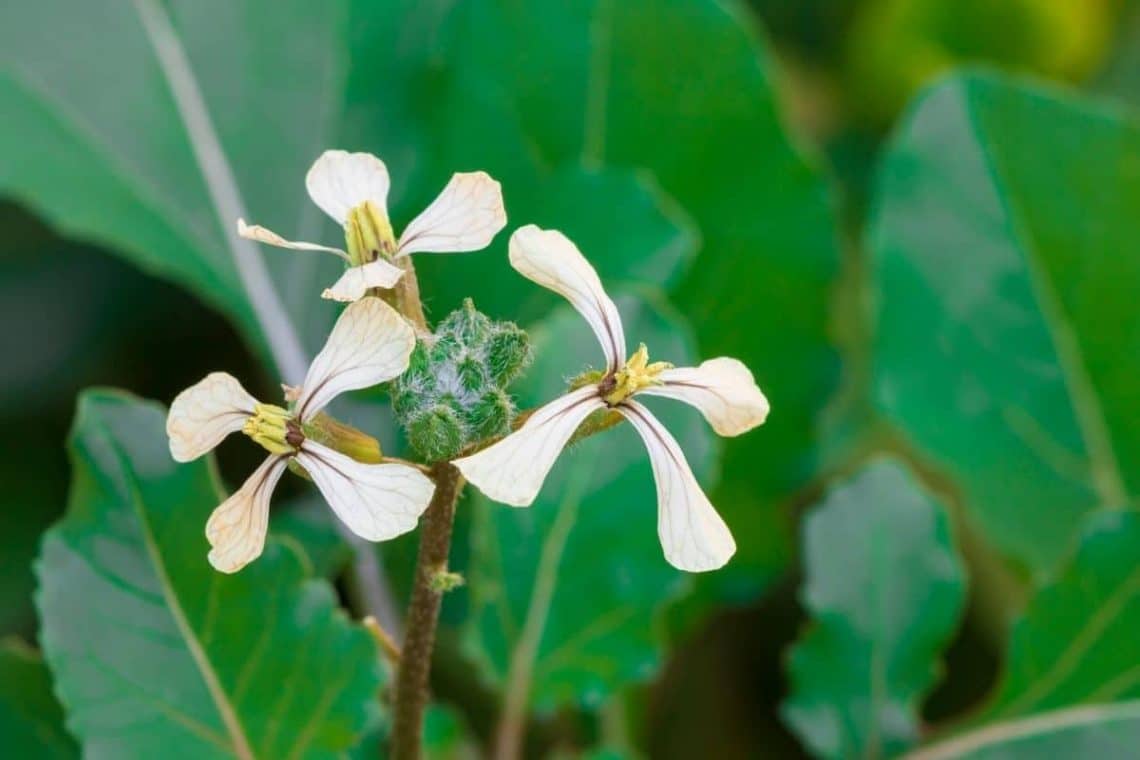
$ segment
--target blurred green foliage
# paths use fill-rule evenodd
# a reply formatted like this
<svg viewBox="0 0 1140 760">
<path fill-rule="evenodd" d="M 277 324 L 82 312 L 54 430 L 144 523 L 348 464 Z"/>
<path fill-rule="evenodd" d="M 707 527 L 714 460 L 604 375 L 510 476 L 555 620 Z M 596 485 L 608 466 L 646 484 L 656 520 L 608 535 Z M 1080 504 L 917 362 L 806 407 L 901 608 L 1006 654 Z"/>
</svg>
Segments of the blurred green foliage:
<svg viewBox="0 0 1140 760">
<path fill-rule="evenodd" d="M 510 223 L 560 228 L 578 243 L 618 301 L 631 340 L 678 364 L 727 353 L 748 363 L 773 404 L 771 421 L 746 437 L 720 442 L 692 411 L 657 404 L 738 540 L 739 554 L 722 572 L 687 578 L 664 564 L 654 533 L 653 482 L 638 439 L 622 427 L 568 450 L 531 510 L 511 510 L 472 494 L 461 505 L 452 563 L 470 582 L 447 598 L 427 745 L 434 757 L 468 757 L 489 745 L 503 700 L 520 700 L 530 712 L 527 756 L 748 758 L 813 753 L 822 757 L 1130 757 L 1140 733 L 1135 672 L 1137 405 L 1140 120 L 1132 109 L 1026 78 L 1047 77 L 1136 104 L 1140 9 L 1125 0 L 710 0 L 221 2 L 217 0 L 17 1 L 0 9 L 0 188 L 6 253 L 0 261 L 4 429 L 0 474 L 7 486 L 0 533 L 0 629 L 43 645 L 47 668 L 22 644 L 0 649 L 0 740 L 28 756 L 188 754 L 199 758 L 233 748 L 232 715 L 258 757 L 335 754 L 364 735 L 353 756 L 378 755 L 386 731 L 375 647 L 333 604 L 363 613 L 345 570 L 352 556 L 305 485 L 286 479 L 268 554 L 233 579 L 209 570 L 201 525 L 219 495 L 211 464 L 176 467 L 167 460 L 159 408 L 112 391 L 86 393 L 75 420 L 69 513 L 37 544 L 64 506 L 64 434 L 82 386 L 113 383 L 164 401 L 211 369 L 228 369 L 268 399 L 279 378 L 231 254 L 234 206 L 209 188 L 196 131 L 161 64 L 184 55 L 240 195 L 240 213 L 290 238 L 340 243 L 302 188 L 306 166 L 328 146 L 374 151 L 390 165 L 396 228 L 425 206 L 454 171 L 484 169 L 503 182 Z M 505 233 L 484 253 L 417 258 L 428 314 L 438 319 L 470 296 L 491 318 L 517 321 L 531 332 L 538 359 L 513 390 L 522 408 L 550 398 L 600 354 L 581 319 L 507 266 Z M 337 273 L 331 257 L 267 249 L 262 256 L 306 350 L 318 348 L 337 309 L 316 297 Z M 339 408 L 399 451 L 386 403 L 369 394 Z M 399 598 L 407 592 L 415 536 L 381 547 Z M 228 483 L 240 483 L 257 457 L 223 445 L 219 463 Z M 32 559 L 39 554 L 39 621 L 31 619 Z M 991 66 L 936 80 L 966 62 Z M 268 720 L 266 702 L 290 719 Z"/>
</svg>

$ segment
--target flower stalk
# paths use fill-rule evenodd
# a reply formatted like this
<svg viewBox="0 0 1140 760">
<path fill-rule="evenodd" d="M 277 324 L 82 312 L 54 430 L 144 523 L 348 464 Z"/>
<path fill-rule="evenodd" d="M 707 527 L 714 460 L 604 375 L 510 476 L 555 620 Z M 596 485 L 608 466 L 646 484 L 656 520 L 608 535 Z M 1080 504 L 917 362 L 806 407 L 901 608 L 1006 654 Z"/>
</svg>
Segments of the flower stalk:
<svg viewBox="0 0 1140 760">
<path fill-rule="evenodd" d="M 406 620 L 406 632 L 396 680 L 391 756 L 394 760 L 417 760 L 421 757 L 422 723 L 429 696 L 429 678 L 437 625 L 445 587 L 436 581 L 441 573 L 446 573 L 456 506 L 464 481 L 458 470 L 446 461 L 433 465 L 429 476 L 436 484 L 434 496 L 422 518 L 415 580 Z"/>
</svg>

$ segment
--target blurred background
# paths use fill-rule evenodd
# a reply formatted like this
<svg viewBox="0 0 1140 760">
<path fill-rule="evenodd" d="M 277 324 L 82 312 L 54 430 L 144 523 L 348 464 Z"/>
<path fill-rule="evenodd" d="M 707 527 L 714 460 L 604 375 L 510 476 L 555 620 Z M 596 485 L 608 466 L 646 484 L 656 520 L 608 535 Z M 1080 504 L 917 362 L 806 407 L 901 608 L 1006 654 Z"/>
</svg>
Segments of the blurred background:
<svg viewBox="0 0 1140 760">
<path fill-rule="evenodd" d="M 621 458 L 634 441 L 629 431 L 571 456 L 529 515 L 468 498 L 462 504 L 454 559 L 469 586 L 448 599 L 435 683 L 467 750 L 490 743 L 515 640 L 489 609 L 502 604 L 524 616 L 558 507 L 557 483 L 586 478 L 565 546 L 530 700 L 529 756 L 792 758 L 814 754 L 780 711 L 790 692 L 787 652 L 812 617 L 804 605 L 803 516 L 879 454 L 894 456 L 910 485 L 947 507 L 971 588 L 945 638 L 945 673 L 922 708 L 923 733 L 977 710 L 998 681 L 1009 623 L 1056 552 L 1007 540 L 1009 526 L 972 513 L 993 494 L 961 473 L 977 466 L 998 479 L 1024 465 L 999 449 L 981 465 L 943 441 L 951 424 L 926 415 L 901 357 L 924 343 L 902 327 L 883 338 L 882 321 L 913 307 L 913 332 L 931 326 L 928 349 L 949 364 L 964 360 L 918 302 L 884 302 L 904 280 L 888 257 L 914 239 L 904 225 L 937 224 L 915 155 L 923 146 L 955 156 L 961 113 L 945 102 L 922 109 L 923 89 L 963 69 L 980 72 L 961 92 L 1006 80 L 1104 110 L 1137 134 L 1130 108 L 1140 95 L 1140 5 L 1124 0 L 639 0 L 635 3 L 483 2 L 192 3 L 156 3 L 180 38 L 254 221 L 298 239 L 338 242 L 303 196 L 303 171 L 325 147 L 368 150 L 386 159 L 393 177 L 392 219 L 405 224 L 456 171 L 486 169 L 503 182 L 511 223 L 561 227 L 578 243 L 620 301 L 632 342 L 651 334 L 679 362 L 728 353 L 745 359 L 772 401 L 772 421 L 740 441 L 719 441 L 684 411 L 668 411 L 683 445 L 736 535 L 741 554 L 725 572 L 690 579 L 672 572 L 656 553 L 648 465 Z M 280 378 L 251 318 L 161 68 L 131 3 L 14 2 L 0 10 L 0 97 L 7 124 L 0 127 L 0 377 L 0 484 L 0 633 L 36 646 L 38 632 L 33 566 L 44 531 L 63 515 L 69 492 L 68 432 L 80 390 L 109 385 L 164 403 L 210 370 L 228 370 L 261 398 L 273 398 Z M 517 392 L 524 403 L 539 402 L 592 356 L 588 338 L 554 299 L 518 281 L 505 265 L 506 232 L 483 254 L 416 259 L 430 315 L 439 320 L 468 294 L 492 317 L 531 327 L 541 358 Z M 296 263 L 291 252 L 264 250 L 263 255 L 309 352 L 317 348 L 335 312 L 314 297 L 330 279 L 326 261 Z M 397 595 L 406 594 L 415 534 L 380 550 Z M 224 482 L 237 485 L 258 455 L 228 442 L 218 454 Z M 357 399 L 345 412 L 376 433 L 387 418 L 378 399 Z M 343 548 L 329 572 L 345 604 L 358 614 Z M 1046 164 L 1056 140 L 1064 161 L 1076 126 L 1034 139 Z M 1044 110 L 974 116 L 1008 125 L 1051 119 Z M 304 502 L 307 488 L 285 480 L 276 505 Z M 923 283 L 958 278 L 952 265 L 941 275 L 914 258 Z M 1092 221 L 1101 236 L 1137 247 L 1119 228 Z M 1135 167 L 1135 152 L 1103 157 L 1103 142 L 1088 154 Z M 1104 355 L 1136 346 L 1136 334 L 1125 330 Z M 609 614 L 613 631 L 582 632 Z M 971 243 L 947 226 L 943 245 Z M 485 555 L 494 541 L 506 549 L 495 563 Z M 964 251 L 961 266 L 985 270 Z"/>
</svg>

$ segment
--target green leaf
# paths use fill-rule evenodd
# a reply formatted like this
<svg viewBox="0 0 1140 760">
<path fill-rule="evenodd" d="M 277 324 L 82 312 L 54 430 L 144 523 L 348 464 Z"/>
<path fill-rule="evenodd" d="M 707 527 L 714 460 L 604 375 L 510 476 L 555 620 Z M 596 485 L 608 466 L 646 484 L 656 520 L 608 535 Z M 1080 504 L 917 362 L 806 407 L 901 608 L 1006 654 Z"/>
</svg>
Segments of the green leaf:
<svg viewBox="0 0 1140 760">
<path fill-rule="evenodd" d="M 468 646 L 492 682 L 505 688 L 508 700 L 520 699 L 542 710 L 573 703 L 595 706 L 624 683 L 648 679 L 657 669 L 662 652 L 654 618 L 662 606 L 686 588 L 686 577 L 666 564 L 656 533 L 656 497 L 648 457 L 640 440 L 626 424 L 587 439 L 562 454 L 532 507 L 517 510 L 476 497 L 472 555 L 469 569 L 472 609 L 467 631 Z M 537 358 L 519 392 L 521 404 L 528 407 L 548 402 L 565 392 L 565 378 L 603 361 L 596 338 L 578 314 L 565 306 L 531 330 Z M 644 341 L 652 347 L 652 358 L 684 363 L 693 360 L 692 345 L 682 321 L 638 299 L 618 299 L 630 342 Z M 716 440 L 699 415 L 680 404 L 648 401 L 675 435 L 698 477 L 709 475 Z M 751 538 L 738 535 L 740 544 Z"/>
<path fill-rule="evenodd" d="M 1088 519 L 1075 555 L 1059 575 L 1038 591 L 1012 629 L 1003 679 L 995 696 L 979 722 L 1006 719 L 1071 705 L 1140 698 L 1140 639 L 1136 636 L 1140 620 L 1140 513 L 1112 511 L 1095 514 Z"/>
<path fill-rule="evenodd" d="M 233 577 L 214 572 L 206 562 L 205 520 L 222 497 L 208 461 L 176 466 L 167 452 L 164 409 L 113 391 L 89 391 L 81 396 L 72 436 L 73 484 L 67 515 L 46 536 L 37 570 L 44 651 L 68 715 L 68 725 L 89 756 L 194 758 L 333 757 L 350 747 L 378 716 L 377 695 L 381 679 L 378 654 L 369 634 L 345 620 L 328 583 L 310 578 L 305 557 L 271 537 L 261 558 Z"/>
<path fill-rule="evenodd" d="M 596 268 L 603 282 L 611 289 L 634 285 L 663 285 L 676 280 L 695 255 L 698 237 L 692 223 L 676 203 L 662 192 L 646 172 L 566 166 L 541 177 L 529 178 L 513 186 L 504 181 L 504 194 L 512 227 L 530 223 L 561 230 L 574 241 Z M 508 237 L 504 235 L 487 251 L 465 256 L 422 256 L 417 261 L 435 316 L 442 317 L 448 308 L 457 307 L 464 297 L 472 296 L 481 311 L 524 324 L 543 317 L 562 299 L 524 279 L 510 267 L 506 255 Z M 492 173 L 499 177 L 495 165 L 489 165 Z"/>
<path fill-rule="evenodd" d="M 414 81 L 427 45 L 396 46 L 389 43 L 403 24 L 419 31 L 433 11 L 432 4 L 327 2 L 251 0 L 94 1 L 77 5 L 61 0 L 6 5 L 0 15 L 0 106 L 6 115 L 0 134 L 6 145 L 37 144 L 38 151 L 16 151 L 0 168 L 0 190 L 35 209 L 70 235 L 103 244 L 152 273 L 180 283 L 231 317 L 255 345 L 265 347 L 264 325 L 257 321 L 234 261 L 234 229 L 240 213 L 291 239 L 339 244 L 341 234 L 310 201 L 304 189 L 304 173 L 320 152 L 350 138 L 346 147 L 358 147 L 364 137 L 393 164 L 393 204 L 398 207 L 408 187 L 414 126 L 403 93 Z M 310 353 L 320 346 L 337 308 L 318 296 L 341 267 L 333 256 L 261 248 L 280 297 Z M 201 94 L 201 103 L 174 94 L 179 76 L 186 76 Z M 216 134 L 220 154 L 210 151 L 209 132 Z M 238 249 L 257 254 L 252 244 L 238 240 Z M 206 181 L 211 171 L 231 176 Z M 225 195 L 231 181 L 237 197 Z"/>
<path fill-rule="evenodd" d="M 298 552 L 306 556 L 314 576 L 334 580 L 351 562 L 354 550 L 344 539 L 334 523 L 334 518 L 323 499 L 316 495 L 298 498 L 290 503 L 274 507 L 271 516 L 270 533 L 283 542 L 294 542 Z"/>
<path fill-rule="evenodd" d="M 702 357 L 730 354 L 749 364 L 772 402 L 773 414 L 765 429 L 729 443 L 717 499 L 731 528 L 768 539 L 745 546 L 733 566 L 701 580 L 734 598 L 747 598 L 785 565 L 791 546 L 790 520 L 775 508 L 812 476 L 814 463 L 813 425 L 836 380 L 836 356 L 827 337 L 827 312 L 838 261 L 835 228 L 826 183 L 791 146 L 782 128 L 767 55 L 745 21 L 716 0 L 598 0 L 576 3 L 522 3 L 505 0 L 478 0 L 456 6 L 436 119 L 441 162 L 487 167 L 503 180 L 512 219 L 527 222 L 526 195 L 540 190 L 545 167 L 581 166 L 644 169 L 696 224 L 702 244 L 697 259 L 685 276 L 671 282 L 675 299 L 698 332 Z M 549 217 L 573 235 L 590 220 L 573 218 L 574 205 L 567 205 L 568 216 Z M 596 262 L 609 257 L 611 246 L 600 240 L 596 249 L 582 247 Z"/>
<path fill-rule="evenodd" d="M 1037 760 L 1044 757 L 1063 758 L 1102 758 L 1106 760 L 1124 760 L 1135 756 L 1136 747 L 1140 745 L 1140 700 L 1117 704 L 1084 706 L 1052 711 L 1029 718 L 1005 722 L 974 731 L 905 755 L 901 760 Z"/>
<path fill-rule="evenodd" d="M 8 639 L 0 642 L 0 734 L 6 756 L 21 758 L 35 758 L 39 760 L 58 760 L 79 758 L 79 750 L 74 740 L 64 729 L 63 713 L 52 691 L 50 675 L 41 658 L 18 640 Z"/>
<path fill-rule="evenodd" d="M 871 464 L 853 479 L 833 489 L 807 519 L 804 532 L 806 575 L 803 603 L 812 615 L 812 625 L 791 651 L 789 667 L 794 689 L 783 709 L 784 717 L 817 756 L 831 758 L 879 758 L 892 756 L 917 741 L 919 729 L 918 703 L 933 685 L 939 671 L 938 657 L 956 629 L 965 601 L 965 574 L 953 544 L 948 517 L 942 506 L 925 494 L 901 465 L 887 459 Z"/>
<path fill-rule="evenodd" d="M 1140 427 L 1135 426 L 1135 378 L 1140 372 L 1140 316 L 1131 284 L 1140 281 L 1140 258 L 1126 254 L 1140 237 L 1140 125 L 1119 112 L 999 76 L 972 74 L 948 79 L 922 96 L 890 144 L 884 163 L 870 238 L 878 296 L 875 393 L 882 410 L 956 480 L 977 523 L 996 546 L 1042 576 L 1062 557 L 1082 516 L 1099 506 L 1120 506 L 1133 501 L 1140 486 Z"/>
</svg>

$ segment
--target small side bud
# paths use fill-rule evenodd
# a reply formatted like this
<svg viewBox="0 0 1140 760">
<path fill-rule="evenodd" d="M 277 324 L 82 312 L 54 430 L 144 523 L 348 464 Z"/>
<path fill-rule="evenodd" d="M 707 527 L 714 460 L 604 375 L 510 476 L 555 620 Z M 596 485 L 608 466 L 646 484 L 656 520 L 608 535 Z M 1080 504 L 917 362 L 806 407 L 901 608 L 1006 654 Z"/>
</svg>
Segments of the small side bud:
<svg viewBox="0 0 1140 760">
<path fill-rule="evenodd" d="M 429 581 L 429 586 L 433 592 L 442 594 L 449 592 L 465 584 L 465 580 L 461 573 L 451 572 L 444 569 L 439 569 L 432 574 Z"/>
</svg>

